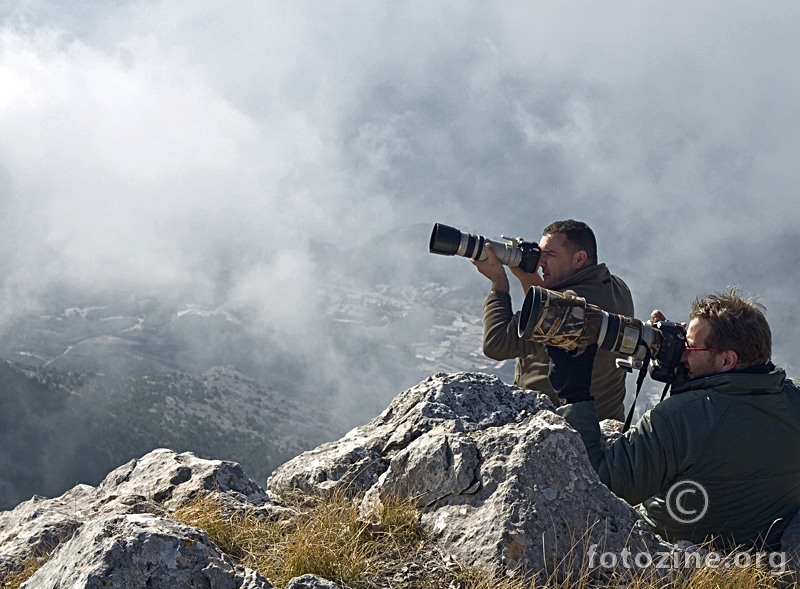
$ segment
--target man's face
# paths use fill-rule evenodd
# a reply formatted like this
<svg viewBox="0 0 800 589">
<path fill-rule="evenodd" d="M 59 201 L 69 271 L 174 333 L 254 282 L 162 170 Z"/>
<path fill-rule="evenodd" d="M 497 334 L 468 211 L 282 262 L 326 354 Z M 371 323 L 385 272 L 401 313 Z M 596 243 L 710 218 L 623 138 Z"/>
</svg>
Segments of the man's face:
<svg viewBox="0 0 800 589">
<path fill-rule="evenodd" d="M 685 350 L 681 359 L 687 370 L 687 377 L 692 379 L 719 373 L 724 371 L 721 355 L 717 351 L 707 350 L 699 350 L 693 351 Z M 701 319 L 692 319 L 687 327 L 686 342 L 688 348 L 706 348 L 705 342 L 710 330 L 708 323 Z"/>
<path fill-rule="evenodd" d="M 542 271 L 543 286 L 548 289 L 574 274 L 585 265 L 585 252 L 582 256 L 580 251 L 574 252 L 566 240 L 566 236 L 562 233 L 556 233 L 543 236 L 540 242 L 540 256 L 539 265 Z"/>
</svg>

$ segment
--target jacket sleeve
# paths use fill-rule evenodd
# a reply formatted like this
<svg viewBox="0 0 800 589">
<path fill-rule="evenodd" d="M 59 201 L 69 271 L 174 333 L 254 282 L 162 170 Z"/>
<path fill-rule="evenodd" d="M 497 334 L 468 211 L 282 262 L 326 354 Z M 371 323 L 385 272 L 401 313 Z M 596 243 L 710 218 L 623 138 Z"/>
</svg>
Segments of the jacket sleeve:
<svg viewBox="0 0 800 589">
<path fill-rule="evenodd" d="M 666 489 L 679 473 L 675 457 L 681 455 L 676 452 L 675 443 L 676 437 L 668 421 L 658 412 L 648 411 L 635 426 L 603 450 L 595 402 L 591 400 L 563 406 L 556 410 L 582 437 L 590 462 L 602 481 L 614 493 L 632 505 L 636 505 Z"/>
<path fill-rule="evenodd" d="M 483 305 L 484 319 L 483 353 L 488 357 L 498 361 L 517 358 L 524 355 L 524 341 L 518 336 L 518 329 L 519 313 L 513 314 L 510 293 L 492 291 L 486 298 Z"/>
</svg>

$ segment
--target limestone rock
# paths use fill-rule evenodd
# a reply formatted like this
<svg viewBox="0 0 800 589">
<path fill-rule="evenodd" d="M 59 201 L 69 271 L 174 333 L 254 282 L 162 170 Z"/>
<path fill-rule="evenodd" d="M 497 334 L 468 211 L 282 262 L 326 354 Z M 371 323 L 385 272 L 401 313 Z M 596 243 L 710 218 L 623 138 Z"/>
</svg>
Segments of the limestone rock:
<svg viewBox="0 0 800 589">
<path fill-rule="evenodd" d="M 555 413 L 549 399 L 482 374 L 459 373 L 452 375 L 437 374 L 398 396 L 381 416 L 347 434 L 342 440 L 322 445 L 279 468 L 268 482 L 271 490 L 282 494 L 295 487 L 307 492 L 323 493 L 335 489 L 366 492 L 359 509 L 368 518 L 388 495 L 412 496 L 424 512 L 422 522 L 438 545 L 462 562 L 496 573 L 517 572 L 545 577 L 556 569 L 562 578 L 579 570 L 589 546 L 596 544 L 599 552 L 665 552 L 674 548 L 652 533 L 632 507 L 604 487 L 588 460 L 580 435 Z M 609 438 L 618 435 L 621 423 L 604 423 L 604 435 Z M 598 578 L 606 572 L 596 569 Z"/>
<path fill-rule="evenodd" d="M 84 524 L 69 512 L 56 507 L 52 508 L 49 500 L 35 495 L 31 500 L 20 505 L 14 511 L 0 513 L 0 578 L 13 571 L 19 569 L 29 558 L 47 555 L 61 543 L 72 537 L 73 533 Z"/>
<path fill-rule="evenodd" d="M 250 589 L 264 589 L 272 586 L 269 582 L 252 571 L 235 567 L 229 557 L 220 551 L 209 539 L 204 531 L 150 514 L 114 514 L 101 517 L 82 527 L 70 541 L 60 545 L 48 561 L 21 586 L 26 589 L 45 587 L 79 589 L 98 589 L 102 587 L 114 587 L 120 589 L 139 589 L 146 586 L 155 589 L 193 588 L 240 589 L 247 579 Z"/>
<path fill-rule="evenodd" d="M 124 514 L 150 512 L 168 514 L 187 504 L 201 491 L 213 491 L 225 497 L 226 502 L 241 509 L 247 506 L 265 512 L 279 508 L 271 504 L 266 493 L 244 473 L 238 464 L 224 461 L 200 459 L 190 453 L 179 454 L 165 449 L 158 449 L 111 472 L 97 488 L 80 484 L 54 500 L 36 496 L 10 511 L 0 513 L 0 575 L 17 569 L 30 557 L 48 553 L 58 544 L 67 540 L 84 524 L 106 514 Z"/>
<path fill-rule="evenodd" d="M 339 586 L 335 583 L 326 579 L 310 574 L 292 578 L 285 587 L 285 589 L 339 589 Z"/>
<path fill-rule="evenodd" d="M 405 496 L 424 498 L 419 504 L 426 506 L 422 521 L 436 542 L 461 562 L 498 573 L 505 571 L 553 571 L 556 562 L 562 574 L 578 571 L 589 546 L 596 544 L 604 551 L 620 553 L 626 548 L 634 553 L 644 551 L 651 554 L 672 548 L 648 530 L 632 507 L 614 495 L 600 481 L 587 459 L 580 436 L 560 417 L 550 411 L 543 411 L 521 423 L 513 423 L 468 434 L 429 433 L 393 459 L 387 472 L 367 493 L 362 504 L 362 512 L 367 513 L 376 507 L 382 497 L 399 492 Z"/>
<path fill-rule="evenodd" d="M 507 385 L 495 377 L 477 373 L 448 374 L 440 373 L 398 395 L 383 413 L 365 425 L 351 430 L 340 440 L 324 444 L 313 450 L 304 453 L 276 469 L 268 481 L 269 490 L 278 495 L 295 490 L 324 496 L 338 490 L 353 495 L 372 487 L 387 469 L 392 458 L 429 431 L 472 432 L 520 421 L 544 408 L 553 409 L 548 396 Z"/>
<path fill-rule="evenodd" d="M 120 504 L 131 505 L 138 499 L 155 502 L 167 509 L 175 509 L 186 504 L 194 498 L 199 491 L 219 491 L 239 496 L 256 505 L 266 504 L 269 500 L 263 489 L 246 475 L 239 464 L 226 461 L 200 459 L 188 452 L 179 454 L 167 449 L 157 449 L 114 470 L 98 486 L 95 495 L 95 509 L 104 512 L 118 512 Z"/>
<path fill-rule="evenodd" d="M 600 421 L 601 437 L 603 450 L 611 444 L 622 435 L 623 431 L 624 423 L 620 421 L 612 419 L 607 419 Z"/>
<path fill-rule="evenodd" d="M 367 516 L 381 498 L 389 496 L 415 497 L 418 507 L 426 507 L 447 496 L 467 493 L 479 483 L 478 468 L 481 462 L 478 449 L 473 439 L 467 434 L 459 432 L 447 433 L 443 430 L 434 430 L 417 439 L 391 459 L 388 469 L 368 491 L 362 504 L 361 513 Z"/>
</svg>

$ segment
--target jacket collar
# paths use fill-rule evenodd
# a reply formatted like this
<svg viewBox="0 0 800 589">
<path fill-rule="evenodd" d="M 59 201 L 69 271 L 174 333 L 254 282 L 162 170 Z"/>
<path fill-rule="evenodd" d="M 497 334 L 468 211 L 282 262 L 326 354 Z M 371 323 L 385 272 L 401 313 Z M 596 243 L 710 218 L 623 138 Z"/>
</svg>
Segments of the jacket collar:
<svg viewBox="0 0 800 589">
<path fill-rule="evenodd" d="M 577 272 L 552 286 L 549 290 L 562 290 L 578 284 L 598 282 L 611 274 L 604 263 L 600 263 L 583 268 Z"/>
<path fill-rule="evenodd" d="M 673 389 L 673 394 L 702 389 L 713 389 L 726 394 L 749 394 L 755 392 L 773 394 L 781 392 L 786 377 L 785 370 L 774 365 L 772 370 L 765 374 L 738 372 L 726 372 L 699 378 L 688 381 L 677 388 Z"/>
</svg>

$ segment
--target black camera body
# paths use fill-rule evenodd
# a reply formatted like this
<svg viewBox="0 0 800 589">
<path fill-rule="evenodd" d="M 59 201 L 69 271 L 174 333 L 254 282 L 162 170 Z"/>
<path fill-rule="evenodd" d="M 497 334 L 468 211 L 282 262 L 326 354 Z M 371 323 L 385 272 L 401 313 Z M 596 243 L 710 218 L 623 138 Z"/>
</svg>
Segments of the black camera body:
<svg viewBox="0 0 800 589">
<path fill-rule="evenodd" d="M 657 352 L 652 359 L 653 360 L 648 369 L 650 377 L 654 380 L 670 384 L 674 382 L 677 369 L 681 368 L 681 359 L 686 348 L 685 328 L 682 324 L 666 320 L 653 323 L 651 327 L 661 333 L 661 341 Z"/>
</svg>

